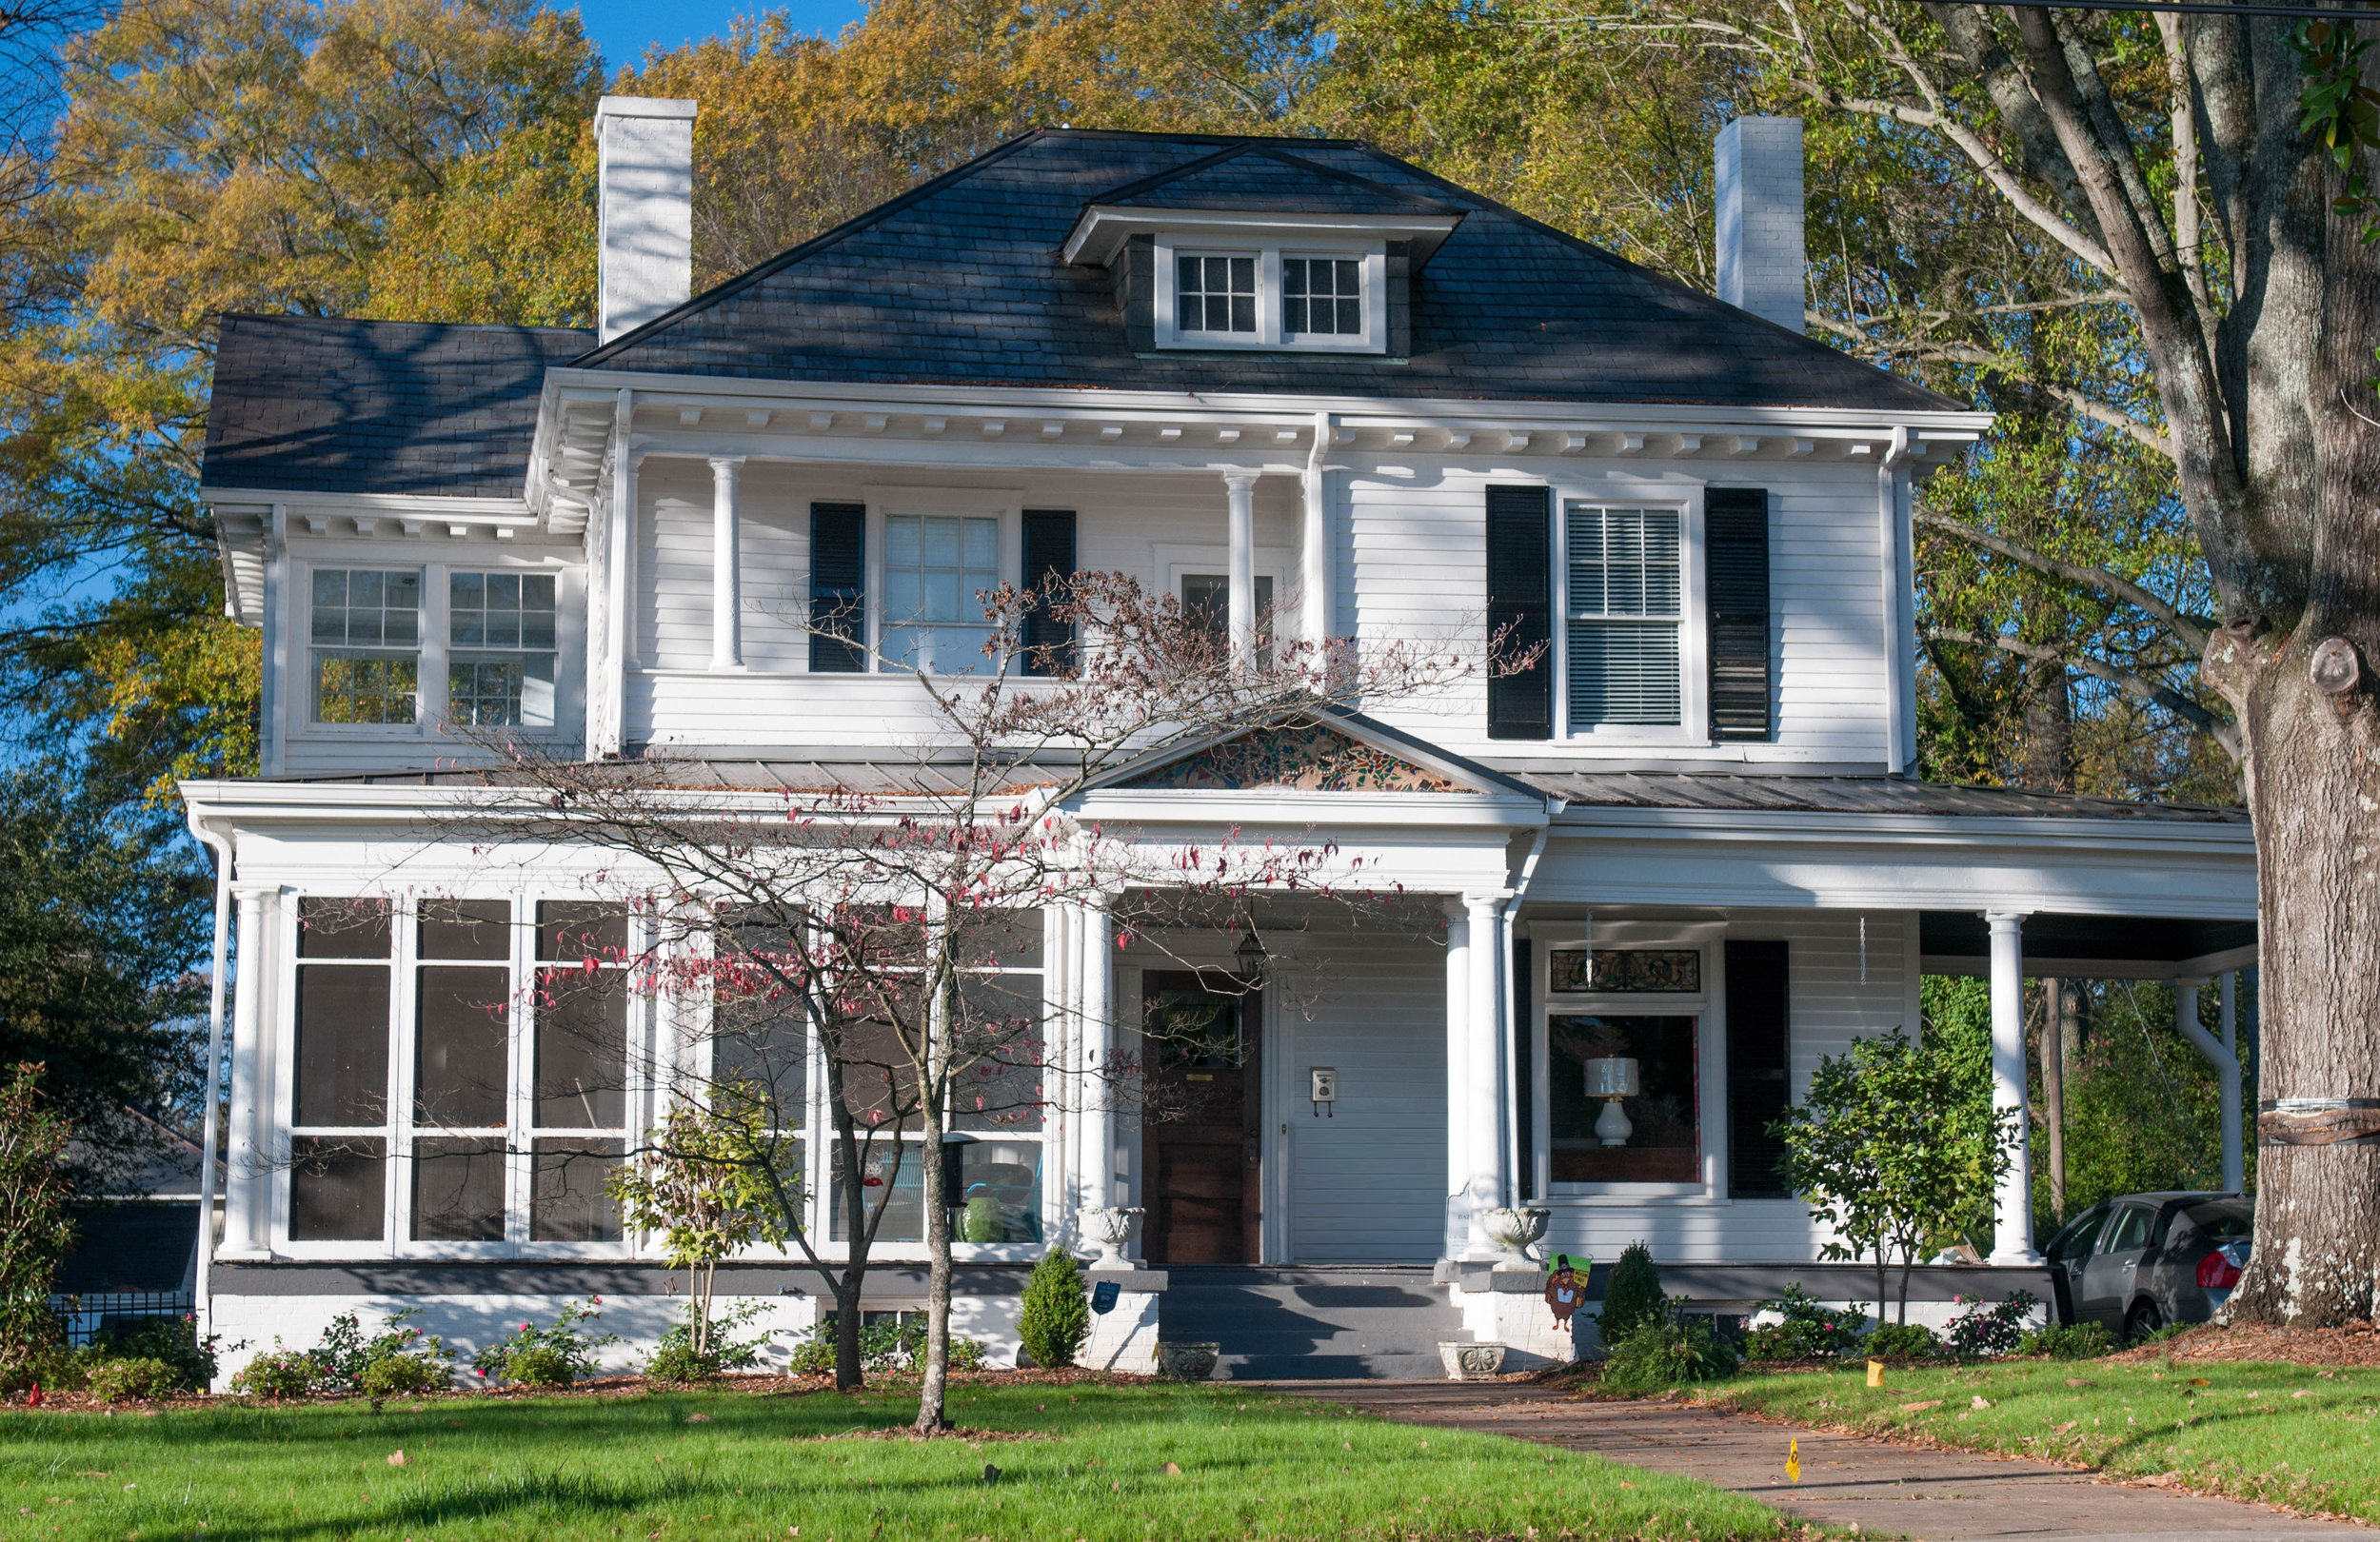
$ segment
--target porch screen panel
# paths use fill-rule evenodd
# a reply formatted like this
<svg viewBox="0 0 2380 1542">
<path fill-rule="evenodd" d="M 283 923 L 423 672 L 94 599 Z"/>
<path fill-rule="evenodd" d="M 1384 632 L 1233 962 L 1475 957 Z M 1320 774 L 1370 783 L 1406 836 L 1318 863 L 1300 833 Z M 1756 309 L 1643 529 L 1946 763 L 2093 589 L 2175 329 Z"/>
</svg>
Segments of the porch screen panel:
<svg viewBox="0 0 2380 1542">
<path fill-rule="evenodd" d="M 1712 488 L 1706 492 L 1705 536 L 1709 615 L 1710 702 L 1713 737 L 1718 741 L 1765 741 L 1771 735 L 1773 681 L 1768 521 L 1769 498 L 1766 488 Z"/>
<path fill-rule="evenodd" d="M 1057 674 L 1071 669 L 1076 662 L 1074 627 L 1050 613 L 1053 603 L 1064 600 L 1066 587 L 1076 570 L 1076 513 L 1072 510 L 1026 509 L 1022 514 L 1023 582 L 1035 597 L 1023 623 L 1021 642 L 1025 649 L 1024 673 L 1036 676 Z"/>
<path fill-rule="evenodd" d="M 532 1123 L 540 1133 L 531 1145 L 530 1240 L 607 1243 L 621 1236 L 618 1205 L 605 1192 L 605 1178 L 624 1157 L 627 1105 L 628 913 L 620 904 L 541 902 L 537 919 L 538 959 L 530 1096 Z"/>
<path fill-rule="evenodd" d="M 866 509 L 863 504 L 814 503 L 811 507 L 809 668 L 811 672 L 863 672 L 866 671 L 864 570 Z"/>
<path fill-rule="evenodd" d="M 411 1234 L 415 1240 L 497 1242 L 505 1239 L 506 1221 L 505 1140 L 498 1138 L 416 1138 L 413 1147 L 413 1189 L 411 1202 Z"/>
<path fill-rule="evenodd" d="M 1528 668 L 1513 672 L 1496 666 L 1487 682 L 1488 732 L 1491 739 L 1550 740 L 1553 732 L 1551 489 L 1543 486 L 1490 486 L 1486 491 L 1487 638 L 1500 641 L 1503 658 L 1517 658 L 1536 648 L 1538 657 Z"/>
<path fill-rule="evenodd" d="M 1784 1147 L 1768 1130 L 1788 1112 L 1790 1097 L 1789 944 L 1782 940 L 1732 939 L 1725 946 L 1730 1152 L 1730 1194 L 1735 1197 L 1785 1197 L 1790 1193 L 1779 1172 Z"/>
<path fill-rule="evenodd" d="M 393 937 L 387 903 L 378 900 L 306 897 L 298 902 L 291 1164 L 289 1170 L 289 1235 L 292 1241 L 378 1241 L 385 1236 Z"/>
</svg>

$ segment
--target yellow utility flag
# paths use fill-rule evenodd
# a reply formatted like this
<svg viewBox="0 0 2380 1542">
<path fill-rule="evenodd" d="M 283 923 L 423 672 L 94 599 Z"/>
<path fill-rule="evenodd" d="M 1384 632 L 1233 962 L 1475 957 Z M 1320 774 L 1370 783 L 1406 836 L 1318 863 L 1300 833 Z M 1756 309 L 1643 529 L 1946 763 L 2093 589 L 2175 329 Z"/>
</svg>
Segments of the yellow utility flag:
<svg viewBox="0 0 2380 1542">
<path fill-rule="evenodd" d="M 1871 1388 L 1883 1388 L 1884 1364 L 1880 1361 L 1872 1358 L 1867 1361 L 1867 1386 Z"/>
<path fill-rule="evenodd" d="M 1785 1466 L 1785 1471 L 1790 1482 L 1797 1484 L 1800 1476 L 1800 1464 L 1798 1458 L 1798 1446 L 1797 1437 L 1789 1441 L 1789 1453 Z"/>
</svg>

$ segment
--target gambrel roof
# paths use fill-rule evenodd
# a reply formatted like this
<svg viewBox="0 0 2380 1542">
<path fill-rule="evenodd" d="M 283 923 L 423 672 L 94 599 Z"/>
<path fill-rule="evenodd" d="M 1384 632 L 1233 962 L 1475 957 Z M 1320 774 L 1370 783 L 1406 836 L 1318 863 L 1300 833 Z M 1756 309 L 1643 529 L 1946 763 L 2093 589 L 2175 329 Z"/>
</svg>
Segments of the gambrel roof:
<svg viewBox="0 0 2380 1542">
<path fill-rule="evenodd" d="M 1659 276 L 1359 143 L 1044 129 L 1010 142 L 736 278 L 577 361 L 582 366 L 695 375 L 883 384 L 1302 393 L 1346 397 L 1523 400 L 1936 411 L 1961 405 Z M 1135 350 L 1120 319 L 1110 273 L 1061 260 L 1060 251 L 1085 207 L 1125 198 L 1139 207 L 1239 208 L 1255 212 L 1452 212 L 1461 221 L 1414 277 L 1408 357 Z"/>
</svg>

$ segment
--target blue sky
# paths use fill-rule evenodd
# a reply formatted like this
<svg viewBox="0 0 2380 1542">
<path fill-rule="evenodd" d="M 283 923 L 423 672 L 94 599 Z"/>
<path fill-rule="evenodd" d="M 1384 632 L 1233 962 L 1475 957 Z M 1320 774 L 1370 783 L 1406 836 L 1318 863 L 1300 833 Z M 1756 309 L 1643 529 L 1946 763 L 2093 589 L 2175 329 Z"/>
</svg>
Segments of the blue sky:
<svg viewBox="0 0 2380 1542">
<path fill-rule="evenodd" d="M 640 58 L 651 43 L 673 49 L 691 40 L 725 33 L 735 15 L 769 10 L 785 10 L 803 31 L 833 33 L 863 13 L 864 0 L 786 0 L 783 4 L 764 5 L 759 0 L 580 0 L 577 10 L 611 69 Z"/>
</svg>

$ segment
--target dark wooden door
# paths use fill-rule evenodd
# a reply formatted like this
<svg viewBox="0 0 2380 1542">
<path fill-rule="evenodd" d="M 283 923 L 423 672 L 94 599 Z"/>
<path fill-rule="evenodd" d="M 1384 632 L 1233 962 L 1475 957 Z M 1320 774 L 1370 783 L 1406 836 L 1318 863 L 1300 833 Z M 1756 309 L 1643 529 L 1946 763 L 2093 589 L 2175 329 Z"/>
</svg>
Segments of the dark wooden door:
<svg viewBox="0 0 2380 1542">
<path fill-rule="evenodd" d="M 1147 1072 L 1143 1139 L 1151 1188 L 1147 1251 L 1153 1264 L 1166 1265 L 1250 1263 L 1259 1258 L 1261 1194 L 1260 998 L 1218 972 L 1149 972 L 1141 978 Z"/>
</svg>

